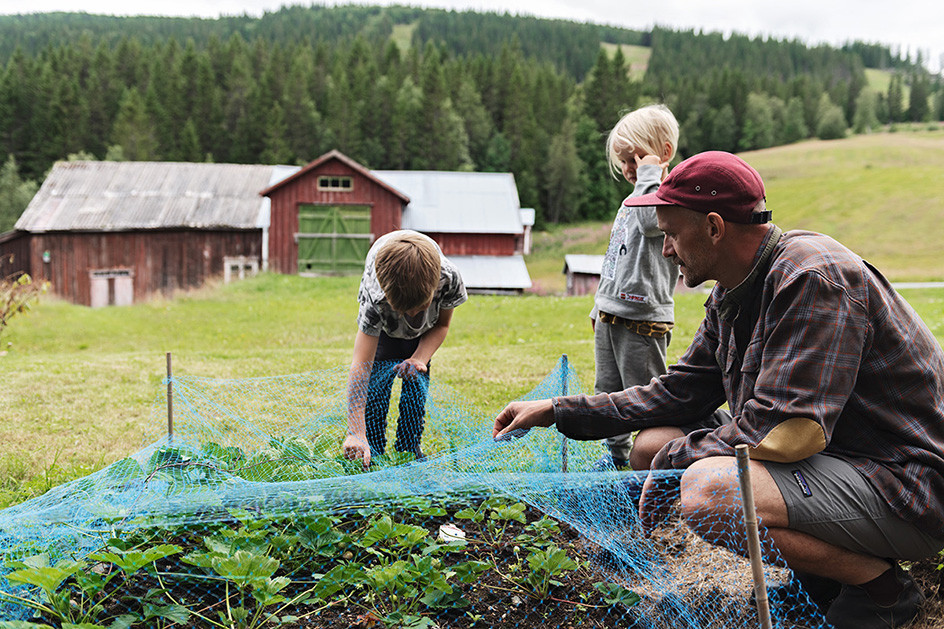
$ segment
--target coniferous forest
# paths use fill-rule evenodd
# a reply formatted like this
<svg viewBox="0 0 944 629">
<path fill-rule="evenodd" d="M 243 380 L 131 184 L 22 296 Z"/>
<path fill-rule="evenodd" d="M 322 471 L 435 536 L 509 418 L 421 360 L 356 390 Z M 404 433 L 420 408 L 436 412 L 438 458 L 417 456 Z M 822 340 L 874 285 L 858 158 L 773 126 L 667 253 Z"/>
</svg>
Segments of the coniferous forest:
<svg viewBox="0 0 944 629">
<path fill-rule="evenodd" d="M 219 19 L 99 16 L 65 13 L 0 16 L 0 232 L 10 229 L 54 161 L 69 158 L 303 164 L 334 148 L 373 169 L 510 171 L 515 174 L 522 206 L 536 208 L 538 224 L 608 217 L 629 187 L 615 185 L 606 165 L 604 138 L 623 111 L 648 103 L 665 101 L 681 123 L 680 158 L 708 149 L 735 151 L 764 148 L 814 137 L 831 139 L 892 123 L 940 121 L 944 115 L 942 77 L 928 72 L 921 62 L 881 45 L 852 42 L 840 48 L 806 45 L 798 41 L 662 29 L 643 31 L 522 16 L 399 7 L 294 7 L 256 17 L 234 16 Z M 886 69 L 891 76 L 886 90 L 867 86 L 866 68 Z M 623 49 L 648 54 L 644 74 L 624 56 Z"/>
</svg>

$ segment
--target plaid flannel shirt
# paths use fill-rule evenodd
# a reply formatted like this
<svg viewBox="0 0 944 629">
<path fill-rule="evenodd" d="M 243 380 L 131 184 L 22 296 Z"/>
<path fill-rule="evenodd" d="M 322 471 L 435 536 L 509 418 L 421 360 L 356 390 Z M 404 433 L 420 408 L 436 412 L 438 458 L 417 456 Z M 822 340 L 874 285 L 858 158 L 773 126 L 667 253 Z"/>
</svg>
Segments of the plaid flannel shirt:
<svg viewBox="0 0 944 629">
<path fill-rule="evenodd" d="M 685 355 L 666 374 L 646 385 L 611 394 L 554 398 L 557 430 L 574 439 L 596 439 L 653 426 L 685 425 L 705 416 L 727 401 L 734 421 L 714 430 L 698 430 L 669 444 L 654 460 L 654 467 L 683 468 L 706 456 L 734 456 L 734 447 L 744 443 L 752 448 L 752 458 L 776 460 L 764 442 L 777 427 L 794 418 L 809 418 L 821 428 L 821 451 L 848 461 L 870 481 L 900 517 L 944 537 L 944 353 L 928 327 L 876 269 L 831 238 L 810 232 L 787 232 L 778 241 L 744 304 L 753 304 L 756 323 L 747 327 L 735 325 L 742 315 L 727 313 L 726 290 L 716 285 L 706 303 L 706 315 Z"/>
</svg>

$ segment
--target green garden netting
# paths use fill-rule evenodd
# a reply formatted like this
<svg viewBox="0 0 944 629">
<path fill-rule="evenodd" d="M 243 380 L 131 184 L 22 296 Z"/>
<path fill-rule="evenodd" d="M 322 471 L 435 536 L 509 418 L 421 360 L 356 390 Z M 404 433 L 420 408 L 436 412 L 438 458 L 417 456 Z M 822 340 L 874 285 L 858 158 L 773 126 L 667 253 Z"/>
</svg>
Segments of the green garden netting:
<svg viewBox="0 0 944 629">
<path fill-rule="evenodd" d="M 347 425 L 349 369 L 333 369 L 279 377 L 226 380 L 174 376 L 172 384 L 173 432 L 168 438 L 165 386 L 154 403 L 150 446 L 97 472 L 0 513 L 0 627 L 513 627 L 756 627 L 749 563 L 736 554 L 704 543 L 676 516 L 647 538 L 640 534 L 636 505 L 646 473 L 595 469 L 606 449 L 598 442 L 565 441 L 554 429 L 538 430 L 499 443 L 490 438 L 494 412 L 474 409 L 447 387 L 423 380 L 419 404 L 395 385 L 385 429 L 370 436 L 375 449 L 370 469 L 339 456 Z M 775 627 L 824 627 L 823 618 L 765 542 L 772 620 Z M 582 390 L 565 357 L 524 399 L 541 399 Z M 401 414 L 422 417 L 422 457 L 397 429 Z M 372 426 L 379 431 L 389 404 L 384 394 L 368 396 L 379 399 Z M 739 545 L 743 532 L 733 530 L 731 547 Z"/>
</svg>

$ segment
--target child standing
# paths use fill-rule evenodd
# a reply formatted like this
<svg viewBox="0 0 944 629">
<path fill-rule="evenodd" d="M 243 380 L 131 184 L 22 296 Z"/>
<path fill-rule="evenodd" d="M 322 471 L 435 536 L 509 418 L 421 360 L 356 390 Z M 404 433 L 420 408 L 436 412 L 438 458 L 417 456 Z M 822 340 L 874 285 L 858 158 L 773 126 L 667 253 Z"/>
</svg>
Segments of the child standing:
<svg viewBox="0 0 944 629">
<path fill-rule="evenodd" d="M 348 431 L 342 447 L 345 458 L 360 459 L 367 468 L 372 457 L 385 452 L 387 419 L 393 381 L 398 375 L 402 380 L 395 446 L 396 451 L 413 453 L 418 461 L 424 458 L 420 448 L 429 378 L 430 360 L 447 336 L 453 309 L 468 299 L 461 276 L 455 266 L 443 256 L 437 244 L 427 236 L 411 230 L 399 230 L 380 237 L 369 250 L 358 294 L 359 311 L 352 363 L 348 383 Z"/>
<path fill-rule="evenodd" d="M 610 393 L 648 382 L 666 371 L 666 355 L 674 319 L 673 296 L 679 273 L 677 264 L 662 256 L 663 233 L 658 229 L 655 207 L 622 207 L 618 211 L 613 225 L 591 316 L 594 332 L 596 393 Z M 656 191 L 668 172 L 668 166 L 676 153 L 679 134 L 678 122 L 665 105 L 650 105 L 624 115 L 610 132 L 606 145 L 609 163 L 615 178 L 618 173 L 635 186 L 630 198 Z M 646 448 L 635 448 L 632 434 L 626 434 L 605 439 L 610 452 L 597 463 L 596 469 L 627 468 L 648 469 L 651 457 L 642 453 Z"/>
</svg>

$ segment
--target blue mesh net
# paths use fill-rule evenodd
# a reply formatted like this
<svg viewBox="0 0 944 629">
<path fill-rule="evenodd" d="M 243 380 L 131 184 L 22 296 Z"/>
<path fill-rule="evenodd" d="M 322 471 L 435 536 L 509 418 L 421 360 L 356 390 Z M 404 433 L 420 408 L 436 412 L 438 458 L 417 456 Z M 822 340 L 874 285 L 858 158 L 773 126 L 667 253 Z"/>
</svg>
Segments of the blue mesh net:
<svg viewBox="0 0 944 629">
<path fill-rule="evenodd" d="M 377 364 L 372 375 L 337 369 L 270 378 L 223 380 L 179 376 L 172 378 L 172 433 L 166 434 L 168 402 L 163 388 L 155 401 L 150 445 L 94 474 L 0 512 L 0 618 L 117 627 L 397 626 L 414 627 L 727 627 L 757 624 L 749 563 L 738 554 L 744 546 L 743 529 L 719 535 L 728 550 L 706 544 L 676 513 L 649 538 L 640 533 L 637 505 L 647 473 L 597 468 L 605 447 L 599 442 L 569 441 L 550 428 L 495 442 L 490 438 L 494 413 L 474 409 L 447 387 L 420 377 L 397 387 L 393 364 Z M 763 540 L 773 627 L 824 626 L 818 610 L 780 562 L 768 539 Z M 363 400 L 371 467 L 341 455 L 351 401 Z M 523 400 L 583 392 L 565 357 Z M 678 472 L 656 473 L 657 486 L 675 492 Z"/>
</svg>

